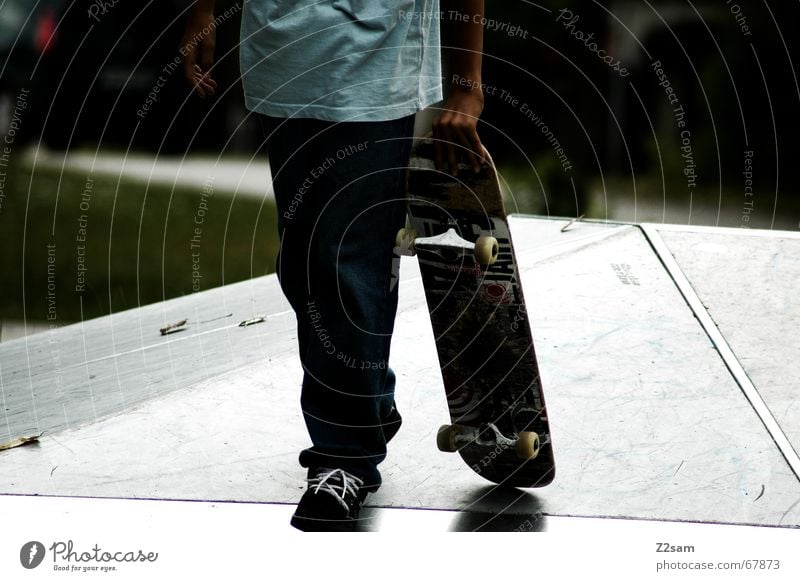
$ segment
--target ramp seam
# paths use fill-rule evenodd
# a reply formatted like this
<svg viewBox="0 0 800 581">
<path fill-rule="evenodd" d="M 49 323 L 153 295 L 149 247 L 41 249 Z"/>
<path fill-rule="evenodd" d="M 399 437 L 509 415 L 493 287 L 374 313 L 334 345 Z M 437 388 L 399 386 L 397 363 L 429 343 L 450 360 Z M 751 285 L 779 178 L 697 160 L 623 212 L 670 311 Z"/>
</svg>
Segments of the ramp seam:
<svg viewBox="0 0 800 581">
<path fill-rule="evenodd" d="M 726 366 L 796 477 L 800 482 L 800 457 L 782 429 L 764 400 L 720 330 L 708 312 L 675 258 L 672 254 L 655 226 L 647 224 L 638 225 L 651 246 L 717 351 Z"/>
</svg>

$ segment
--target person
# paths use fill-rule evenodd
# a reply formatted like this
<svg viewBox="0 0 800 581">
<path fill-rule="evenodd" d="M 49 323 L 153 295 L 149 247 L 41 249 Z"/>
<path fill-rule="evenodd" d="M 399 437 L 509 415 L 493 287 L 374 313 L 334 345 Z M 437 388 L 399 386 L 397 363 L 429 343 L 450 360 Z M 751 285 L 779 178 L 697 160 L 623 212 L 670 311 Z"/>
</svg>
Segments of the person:
<svg viewBox="0 0 800 581">
<path fill-rule="evenodd" d="M 279 253 L 275 268 L 282 289 L 296 315 L 299 356 L 304 371 L 300 401 L 312 446 L 300 452 L 299 463 L 307 469 L 307 488 L 292 518 L 291 525 L 303 530 L 353 530 L 366 495 L 382 485 L 378 466 L 402 421 L 394 400 L 396 377 L 388 363 L 398 297 L 393 262 L 396 233 L 405 223 L 404 175 L 413 139 L 416 112 L 443 101 L 441 54 L 449 67 L 447 96 L 432 123 L 437 167 L 456 174 L 460 158 L 478 171 L 484 152 L 476 127 L 483 108 L 481 76 L 483 0 L 412 0 L 248 0 L 242 10 L 240 62 L 246 107 L 259 116 L 265 133 L 278 215 Z M 214 0 L 195 0 L 183 37 L 184 75 L 200 97 L 214 95 L 218 89 L 213 70 L 214 34 Z"/>
</svg>

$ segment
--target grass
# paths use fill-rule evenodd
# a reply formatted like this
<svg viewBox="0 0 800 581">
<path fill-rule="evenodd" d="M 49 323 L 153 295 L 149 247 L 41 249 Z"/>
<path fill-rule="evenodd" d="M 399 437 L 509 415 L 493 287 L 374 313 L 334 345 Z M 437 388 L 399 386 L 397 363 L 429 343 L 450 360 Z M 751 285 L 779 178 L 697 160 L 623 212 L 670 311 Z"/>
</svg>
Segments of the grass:
<svg viewBox="0 0 800 581">
<path fill-rule="evenodd" d="M 18 164 L 4 168 L 6 181 L 0 183 L 0 319 L 23 319 L 61 324 L 88 319 L 271 273 L 278 247 L 274 203 L 218 191 L 204 193 L 202 188 L 168 186 L 99 176 L 88 177 L 82 172 L 39 169 L 31 176 L 31 168 Z M 742 194 L 728 191 L 720 203 L 719 192 L 698 192 L 691 204 L 679 187 L 668 187 L 666 196 L 654 179 L 639 179 L 635 197 L 629 180 L 616 179 L 606 183 L 606 189 L 591 186 L 587 194 L 587 217 L 617 220 L 644 220 L 728 226 L 742 225 Z M 574 195 L 563 185 L 551 179 L 554 172 L 541 171 L 537 181 L 528 168 L 501 167 L 506 189 L 514 194 L 508 211 L 574 216 Z M 800 205 L 797 196 L 758 192 L 750 227 L 796 230 L 800 225 Z M 544 206 L 543 185 L 549 193 L 550 206 Z"/>
<path fill-rule="evenodd" d="M 32 169 L 19 165 L 8 167 L 0 214 L 0 319 L 48 320 L 55 325 L 87 319 L 271 273 L 278 247 L 274 203 L 217 191 L 141 183 L 137 181 L 47 169 Z"/>
</svg>

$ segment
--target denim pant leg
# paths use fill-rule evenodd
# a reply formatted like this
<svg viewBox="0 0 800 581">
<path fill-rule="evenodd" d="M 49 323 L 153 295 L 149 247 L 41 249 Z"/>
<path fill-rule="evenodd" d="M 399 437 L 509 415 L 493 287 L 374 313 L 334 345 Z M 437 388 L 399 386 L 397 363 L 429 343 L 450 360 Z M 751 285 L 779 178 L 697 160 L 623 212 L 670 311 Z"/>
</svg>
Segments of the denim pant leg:
<svg viewBox="0 0 800 581">
<path fill-rule="evenodd" d="M 382 480 L 376 466 L 386 457 L 386 443 L 381 425 L 393 404 L 395 376 L 388 366 L 391 337 L 397 305 L 397 259 L 394 254 L 394 236 L 404 222 L 405 204 L 403 183 L 413 130 L 413 116 L 394 121 L 333 123 L 308 119 L 265 119 L 281 241 L 277 270 L 281 285 L 296 314 L 300 355 L 304 370 L 301 404 L 313 446 L 301 452 L 300 463 L 307 468 L 326 467 L 343 468 L 363 479 L 367 487 L 376 489 Z"/>
</svg>

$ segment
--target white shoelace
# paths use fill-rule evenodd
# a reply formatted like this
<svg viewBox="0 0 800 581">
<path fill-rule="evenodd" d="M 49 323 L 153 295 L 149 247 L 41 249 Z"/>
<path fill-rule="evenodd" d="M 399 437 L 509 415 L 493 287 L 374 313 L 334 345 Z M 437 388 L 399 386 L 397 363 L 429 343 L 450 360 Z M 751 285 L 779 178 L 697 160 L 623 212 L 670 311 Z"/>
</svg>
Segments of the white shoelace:
<svg viewBox="0 0 800 581">
<path fill-rule="evenodd" d="M 321 489 L 333 495 L 346 510 L 350 509 L 344 499 L 345 495 L 349 493 L 354 496 L 358 496 L 358 487 L 363 486 L 363 481 L 341 469 L 334 469 L 324 473 L 317 477 L 308 479 L 309 485 L 314 487 L 314 494 L 318 493 Z M 335 481 L 331 482 L 330 478 L 337 476 L 341 478 L 341 484 Z"/>
</svg>

